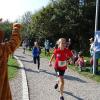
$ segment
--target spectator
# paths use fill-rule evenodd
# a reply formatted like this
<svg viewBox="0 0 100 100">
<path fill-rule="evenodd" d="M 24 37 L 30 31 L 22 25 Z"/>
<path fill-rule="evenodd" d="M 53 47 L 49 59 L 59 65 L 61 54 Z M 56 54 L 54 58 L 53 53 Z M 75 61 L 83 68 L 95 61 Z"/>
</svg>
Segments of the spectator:
<svg viewBox="0 0 100 100">
<path fill-rule="evenodd" d="M 94 43 L 93 38 L 88 39 L 90 40 L 90 56 L 91 56 L 90 60 L 90 64 L 93 65 L 93 60 L 94 48 Z"/>
<path fill-rule="evenodd" d="M 44 47 L 45 45 L 45 55 L 50 56 L 50 50 L 49 52 L 50 48 L 49 40 L 45 40 Z"/>
<path fill-rule="evenodd" d="M 78 66 L 80 72 L 81 70 L 82 72 L 82 68 L 83 68 L 85 63 L 84 62 L 84 58 L 82 54 L 82 52 L 79 52 L 78 56 L 78 60 L 74 63 Z"/>
<path fill-rule="evenodd" d="M 74 50 L 72 50 L 72 54 L 73 54 L 72 58 L 72 62 L 74 65 L 77 60 L 78 58 L 78 53 Z"/>
</svg>

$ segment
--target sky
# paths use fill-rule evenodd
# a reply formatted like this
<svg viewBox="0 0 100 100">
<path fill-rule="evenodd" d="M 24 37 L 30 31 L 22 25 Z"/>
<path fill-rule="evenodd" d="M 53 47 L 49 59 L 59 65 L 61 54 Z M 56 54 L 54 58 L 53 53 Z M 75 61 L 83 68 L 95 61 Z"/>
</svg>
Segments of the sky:
<svg viewBox="0 0 100 100">
<path fill-rule="evenodd" d="M 45 7 L 48 3 L 49 5 L 50 0 L 1 0 L 0 3 L 0 18 L 4 19 L 2 20 L 7 20 L 7 19 L 12 22 L 13 22 L 19 18 L 27 12 L 29 11 L 33 13 L 34 13 L 40 9 L 44 6 Z"/>
</svg>

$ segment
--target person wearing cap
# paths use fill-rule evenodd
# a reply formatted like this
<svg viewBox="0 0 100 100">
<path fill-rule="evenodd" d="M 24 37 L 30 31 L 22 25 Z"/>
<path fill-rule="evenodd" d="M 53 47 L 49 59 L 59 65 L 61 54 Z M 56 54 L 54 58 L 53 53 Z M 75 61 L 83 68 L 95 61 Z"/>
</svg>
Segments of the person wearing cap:
<svg viewBox="0 0 100 100">
<path fill-rule="evenodd" d="M 12 34 L 12 35 L 9 41 L 7 41 L 3 42 L 4 34 L 4 33 L 0 28 L 0 100 L 12 100 L 11 90 L 10 89 L 8 77 L 8 67 L 7 63 L 8 61 L 9 55 L 13 53 L 20 44 L 21 40 L 20 36 L 19 32 L 20 34 L 21 25 L 19 23 L 15 23 L 14 25 L 13 23 Z"/>
</svg>

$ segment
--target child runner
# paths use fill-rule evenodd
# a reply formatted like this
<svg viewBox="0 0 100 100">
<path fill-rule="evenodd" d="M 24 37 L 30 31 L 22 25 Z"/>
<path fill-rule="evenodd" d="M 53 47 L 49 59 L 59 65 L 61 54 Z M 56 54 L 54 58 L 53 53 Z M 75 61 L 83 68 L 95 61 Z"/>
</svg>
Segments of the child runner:
<svg viewBox="0 0 100 100">
<path fill-rule="evenodd" d="M 57 89 L 59 85 L 60 93 L 60 100 L 64 100 L 63 94 L 64 86 L 64 76 L 63 78 L 66 68 L 67 70 L 67 59 L 68 59 L 73 56 L 72 55 L 71 51 L 67 48 L 66 47 L 66 39 L 65 38 L 61 38 L 57 41 L 58 47 L 59 48 L 55 48 L 53 53 L 49 62 L 49 66 L 53 65 L 51 63 L 54 57 L 55 59 L 55 64 L 54 68 L 58 76 L 58 83 L 56 83 L 55 88 L 56 89 Z"/>
<path fill-rule="evenodd" d="M 23 54 L 25 54 L 26 48 L 26 42 L 25 39 L 22 43 L 23 50 Z"/>
<path fill-rule="evenodd" d="M 40 56 L 41 50 L 37 42 L 34 42 L 34 46 L 32 50 L 33 58 L 34 63 L 35 65 L 37 61 L 38 64 L 38 73 L 40 70 Z"/>
</svg>

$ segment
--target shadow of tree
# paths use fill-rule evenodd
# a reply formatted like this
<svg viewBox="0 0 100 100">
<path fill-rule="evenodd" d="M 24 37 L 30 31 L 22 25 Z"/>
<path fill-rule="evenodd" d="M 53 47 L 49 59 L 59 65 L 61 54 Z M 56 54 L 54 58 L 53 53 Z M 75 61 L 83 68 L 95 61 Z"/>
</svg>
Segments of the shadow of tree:
<svg viewBox="0 0 100 100">
<path fill-rule="evenodd" d="M 16 56 L 20 58 L 26 58 L 24 56 L 14 55 L 15 56 Z"/>
<path fill-rule="evenodd" d="M 74 93 L 64 91 L 65 94 L 72 96 L 78 100 L 85 100 L 81 98 L 74 95 L 72 94 Z"/>
<path fill-rule="evenodd" d="M 24 62 L 33 63 L 33 60 L 27 60 L 19 59 Z"/>
<path fill-rule="evenodd" d="M 65 74 L 64 79 L 68 80 L 77 81 L 83 83 L 87 83 L 87 82 L 79 78 L 72 76 L 66 75 Z M 45 71 L 42 71 L 43 72 L 54 76 L 58 76 L 56 75 L 58 74 L 49 72 Z"/>
<path fill-rule="evenodd" d="M 64 78 L 68 80 L 74 81 L 78 81 L 82 83 L 87 83 L 87 82 L 79 78 L 73 76 L 65 75 L 64 74 Z"/>
<path fill-rule="evenodd" d="M 29 68 L 24 68 L 26 67 L 23 68 L 18 66 L 8 65 L 11 67 L 15 67 L 15 68 L 24 70 L 30 72 L 38 73 L 38 71 L 35 71 Z"/>
</svg>

